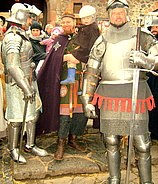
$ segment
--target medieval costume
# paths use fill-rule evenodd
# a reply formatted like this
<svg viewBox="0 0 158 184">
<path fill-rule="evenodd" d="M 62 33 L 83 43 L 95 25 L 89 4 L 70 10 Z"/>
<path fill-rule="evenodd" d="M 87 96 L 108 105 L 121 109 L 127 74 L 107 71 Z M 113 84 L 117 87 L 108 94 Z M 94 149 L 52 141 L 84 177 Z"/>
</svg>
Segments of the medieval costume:
<svg viewBox="0 0 158 184">
<path fill-rule="evenodd" d="M 42 66 L 38 74 L 37 79 L 39 90 L 40 95 L 42 102 L 42 114 L 41 112 L 38 120 L 36 133 L 39 135 L 49 133 L 54 131 L 58 131 L 59 127 L 59 117 L 60 97 L 60 81 L 62 69 L 63 61 L 63 56 L 65 51 L 65 47 L 66 47 L 69 41 L 69 36 L 65 35 L 59 35 L 54 41 L 52 48 L 49 53 Z"/>
<path fill-rule="evenodd" d="M 23 136 L 23 132 L 21 132 L 21 128 L 26 121 L 26 125 L 27 141 L 25 147 L 25 152 L 40 156 L 45 156 L 49 154 L 46 151 L 40 148 L 35 145 L 35 133 L 36 123 L 38 116 L 39 111 L 41 107 L 41 102 L 38 93 L 37 83 L 34 79 L 32 75 L 32 70 L 31 66 L 33 51 L 31 44 L 28 38 L 24 29 L 22 29 L 22 25 L 25 26 L 29 15 L 29 9 L 20 3 L 15 3 L 11 9 L 11 17 L 7 20 L 11 26 L 7 31 L 3 40 L 2 45 L 2 60 L 4 64 L 5 79 L 6 85 L 6 92 L 7 106 L 5 116 L 8 122 L 8 149 L 13 160 L 20 163 L 26 163 L 25 158 L 19 152 L 19 140 L 20 132 Z M 24 121 L 24 111 L 26 107 L 26 116 Z M 28 105 L 25 107 L 26 103 Z"/>
<path fill-rule="evenodd" d="M 37 82 L 38 80 L 39 91 L 42 102 L 43 107 L 42 108 L 42 113 L 40 113 L 40 116 L 38 120 L 37 127 L 37 135 L 48 133 L 59 130 L 59 114 L 68 115 L 72 113 L 72 109 L 77 108 L 79 109 L 78 112 L 82 113 L 82 105 L 78 97 L 77 92 L 80 88 L 80 82 L 79 84 L 81 72 L 82 70 L 81 63 L 77 64 L 77 68 L 76 83 L 74 84 L 74 88 L 72 93 L 74 101 L 72 103 L 73 105 L 71 110 L 69 106 L 70 106 L 70 96 L 69 92 L 70 90 L 70 86 L 61 86 L 61 90 L 60 87 L 60 81 L 61 79 L 66 77 L 67 70 L 66 63 L 65 61 L 63 64 L 63 55 L 67 53 L 71 50 L 76 46 L 72 43 L 74 39 L 74 35 L 68 35 L 60 34 L 54 41 L 52 48 L 47 57 L 39 73 L 38 72 Z M 65 109 L 62 108 L 66 108 L 66 112 Z M 71 43 L 70 41 L 71 38 Z M 50 82 L 45 82 L 48 81 Z"/>
<path fill-rule="evenodd" d="M 136 50 L 136 46 L 137 28 L 130 25 L 126 18 L 128 11 L 128 3 L 124 0 L 118 1 L 109 1 L 107 10 L 110 16 L 110 21 L 112 21 L 108 29 L 97 40 L 93 46 L 84 76 L 83 92 L 85 91 L 81 98 L 84 105 L 85 113 L 87 117 L 94 117 L 94 104 L 98 103 L 100 110 L 100 130 L 104 135 L 104 141 L 107 151 L 107 157 L 110 176 L 108 182 L 110 184 L 120 184 L 121 180 L 120 165 L 120 152 L 119 148 L 120 144 L 120 136 L 125 135 L 130 135 L 130 125 L 132 117 L 132 99 L 133 77 L 133 69 L 135 64 L 137 64 L 139 68 L 153 69 L 155 65 L 155 57 L 158 52 L 156 42 L 153 36 L 145 32 L 141 32 L 140 37 L 140 47 L 146 54 L 146 55 Z M 140 77 L 138 87 L 138 92 L 136 109 L 135 122 L 133 129 L 134 137 L 134 144 L 137 156 L 138 156 L 138 164 L 140 175 L 140 184 L 152 184 L 151 169 L 150 142 L 148 131 L 148 110 L 152 110 L 155 106 L 154 100 L 146 81 L 146 76 L 144 71 L 140 71 Z M 101 80 L 96 90 L 96 85 L 98 81 L 99 75 L 101 75 Z M 121 20 L 126 20 L 120 24 Z"/>
<path fill-rule="evenodd" d="M 63 62 L 63 58 L 64 54 L 68 54 L 78 46 L 73 43 L 75 38 L 75 33 L 73 33 L 75 24 L 75 18 L 74 14 L 68 12 L 63 15 L 63 19 L 67 17 L 71 22 L 70 29 L 72 30 L 71 34 L 67 33 L 62 34 L 55 38 L 52 48 L 49 53 L 38 75 L 38 79 L 39 91 L 41 96 L 43 107 L 43 111 L 40 115 L 38 122 L 37 129 L 37 135 L 44 133 L 49 133 L 53 131 L 58 131 L 59 129 L 58 136 L 58 148 L 63 148 L 56 151 L 55 158 L 57 160 L 62 160 L 66 144 L 66 139 L 69 134 L 69 140 L 71 140 L 71 146 L 81 151 L 86 151 L 81 147 L 76 142 L 77 135 L 83 134 L 87 121 L 87 117 L 85 117 L 82 109 L 82 105 L 79 98 L 78 99 L 77 91 L 80 90 L 80 78 L 82 70 L 81 62 L 77 64 L 76 77 L 75 84 L 71 85 L 67 85 L 60 87 L 60 80 L 64 78 L 67 71 L 67 66 L 66 62 Z"/>
<path fill-rule="evenodd" d="M 99 37 L 100 33 L 99 29 L 95 21 L 96 19 L 96 9 L 93 7 L 89 5 L 85 5 L 87 6 L 84 6 L 80 9 L 79 14 L 80 17 L 83 25 L 79 26 L 76 27 L 77 31 L 76 38 L 75 36 L 74 44 L 78 46 L 73 50 L 70 52 L 69 53 L 71 58 L 71 55 L 77 59 L 79 61 L 85 63 L 87 63 L 90 51 L 96 39 Z M 76 64 L 70 61 L 68 56 L 67 60 L 68 70 L 68 75 L 66 79 L 60 82 L 60 83 L 65 85 L 68 84 L 75 83 L 76 65 Z"/>
</svg>

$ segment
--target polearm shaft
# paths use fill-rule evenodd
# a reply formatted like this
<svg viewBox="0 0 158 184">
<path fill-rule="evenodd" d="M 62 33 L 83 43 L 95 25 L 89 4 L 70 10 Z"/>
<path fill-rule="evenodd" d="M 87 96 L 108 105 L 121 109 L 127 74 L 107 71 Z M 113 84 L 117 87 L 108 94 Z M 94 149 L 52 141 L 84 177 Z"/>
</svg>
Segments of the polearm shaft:
<svg viewBox="0 0 158 184">
<path fill-rule="evenodd" d="M 19 144 L 19 149 L 18 158 L 18 162 L 16 163 L 19 163 L 20 153 L 21 155 L 22 143 L 23 139 L 24 129 L 26 121 L 27 110 L 28 106 L 29 99 L 24 99 L 24 104 L 25 102 L 24 106 L 23 121 L 21 127 L 21 132 Z M 29 82 L 31 86 L 32 84 L 32 77 L 35 66 L 35 63 L 32 62 L 30 65 L 30 73 Z"/>
<path fill-rule="evenodd" d="M 23 117 L 23 121 L 21 127 L 21 132 L 19 144 L 19 149 L 18 158 L 18 162 L 16 163 L 19 163 L 19 160 L 21 152 L 22 147 L 23 135 L 25 125 L 27 110 L 28 104 L 28 100 L 25 100 L 24 110 Z"/>
<path fill-rule="evenodd" d="M 136 119 L 136 112 L 137 100 L 138 90 L 139 82 L 139 78 L 140 70 L 139 70 L 137 65 L 136 65 L 134 70 L 133 71 L 133 80 L 132 97 L 132 114 L 130 126 L 129 142 L 128 147 L 128 155 L 127 159 L 128 159 L 127 163 L 127 167 L 126 180 L 125 184 L 129 184 L 130 172 L 131 160 L 133 144 L 133 140 L 134 126 Z M 142 18 L 140 17 L 139 16 L 138 21 L 137 35 L 136 46 L 136 50 L 139 51 L 140 51 L 140 36 L 141 26 L 141 22 Z"/>
</svg>

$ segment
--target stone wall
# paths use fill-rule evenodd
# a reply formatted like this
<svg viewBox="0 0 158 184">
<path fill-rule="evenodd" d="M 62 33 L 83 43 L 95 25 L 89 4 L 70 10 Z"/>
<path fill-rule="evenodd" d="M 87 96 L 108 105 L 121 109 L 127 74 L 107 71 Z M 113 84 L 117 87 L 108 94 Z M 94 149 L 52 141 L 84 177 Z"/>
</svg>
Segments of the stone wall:
<svg viewBox="0 0 158 184">
<path fill-rule="evenodd" d="M 97 11 L 97 18 L 102 19 L 108 19 L 108 16 L 106 10 L 107 4 L 107 0 L 79 0 L 81 1 L 75 0 L 58 0 L 58 2 L 55 3 L 56 0 L 46 0 L 48 8 L 48 15 L 49 19 L 48 20 L 49 22 L 57 20 L 61 20 L 60 19 L 61 14 L 68 10 L 73 11 L 73 4 L 76 3 L 82 3 L 83 7 L 85 5 L 91 5 L 95 7 Z M 156 0 L 127 0 L 129 4 L 130 7 L 129 12 L 129 16 L 133 23 L 134 24 L 136 23 L 137 17 L 141 16 L 139 15 L 144 15 L 157 9 L 158 9 L 158 1 Z M 57 16 L 49 16 L 50 13 L 51 15 L 50 11 L 56 11 L 56 13 Z M 55 10 L 55 7 L 54 8 L 49 8 L 51 4 L 52 7 L 57 3 L 58 4 L 58 8 L 59 9 Z"/>
</svg>

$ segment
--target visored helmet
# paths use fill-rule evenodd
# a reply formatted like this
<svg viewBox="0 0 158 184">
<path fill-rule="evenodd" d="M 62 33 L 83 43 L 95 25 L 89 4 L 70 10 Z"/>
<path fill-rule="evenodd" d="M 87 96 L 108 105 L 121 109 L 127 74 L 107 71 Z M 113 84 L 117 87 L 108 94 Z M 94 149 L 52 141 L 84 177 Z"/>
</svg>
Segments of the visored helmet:
<svg viewBox="0 0 158 184">
<path fill-rule="evenodd" d="M 151 26 L 158 26 L 158 17 L 155 17 L 152 21 Z"/>
<path fill-rule="evenodd" d="M 33 15 L 39 16 L 42 11 L 38 9 L 35 5 L 30 5 L 26 3 L 23 4 L 29 9 L 30 13 L 31 14 L 35 14 Z"/>
<path fill-rule="evenodd" d="M 110 0 L 108 1 L 107 10 L 117 8 L 128 8 L 129 6 L 127 1 L 125 0 Z"/>
<path fill-rule="evenodd" d="M 82 18 L 95 15 L 96 11 L 96 10 L 93 6 L 87 5 L 84 6 L 80 9 L 79 14 L 80 18 Z"/>
<path fill-rule="evenodd" d="M 21 25 L 25 25 L 28 17 L 29 17 L 29 12 L 30 12 L 29 10 L 24 4 L 20 3 L 15 3 L 12 7 L 10 11 L 10 18 L 7 19 L 8 22 L 11 22 L 16 23 Z"/>
<path fill-rule="evenodd" d="M 151 23 L 152 24 L 148 26 L 148 30 L 151 31 L 151 27 L 154 26 L 158 26 L 158 17 L 154 17 Z"/>
</svg>

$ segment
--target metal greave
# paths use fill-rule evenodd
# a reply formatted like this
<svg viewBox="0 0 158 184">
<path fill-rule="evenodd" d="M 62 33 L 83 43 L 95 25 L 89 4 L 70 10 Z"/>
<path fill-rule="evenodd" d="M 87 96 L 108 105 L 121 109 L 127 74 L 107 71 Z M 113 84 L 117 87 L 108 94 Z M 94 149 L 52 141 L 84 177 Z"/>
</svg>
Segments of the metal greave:
<svg viewBox="0 0 158 184">
<path fill-rule="evenodd" d="M 119 147 L 120 145 L 120 141 L 119 136 L 112 135 L 110 136 L 105 136 L 104 141 L 105 139 L 105 144 L 107 153 L 108 167 L 110 175 L 111 180 L 112 178 L 118 180 L 120 179 L 120 164 L 121 160 Z"/>
<path fill-rule="evenodd" d="M 136 150 L 136 153 L 138 157 L 138 166 L 140 177 L 141 184 L 142 183 L 152 183 L 151 165 L 150 146 L 150 142 L 149 135 L 147 134 L 143 135 L 134 136 L 134 142 Z"/>
<path fill-rule="evenodd" d="M 27 141 L 26 145 L 29 147 L 33 146 L 35 143 L 35 137 L 36 123 L 35 121 L 30 121 L 26 123 L 26 127 L 27 137 Z"/>
<path fill-rule="evenodd" d="M 19 139 L 21 127 L 21 122 L 10 122 L 8 125 L 8 148 L 10 151 L 16 148 L 18 148 Z"/>
</svg>

